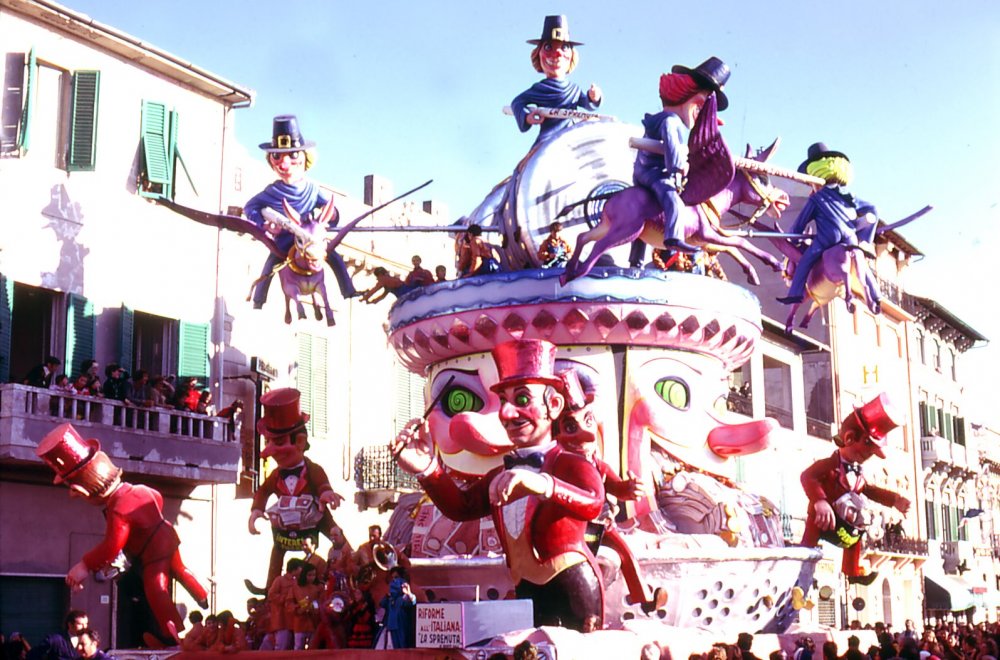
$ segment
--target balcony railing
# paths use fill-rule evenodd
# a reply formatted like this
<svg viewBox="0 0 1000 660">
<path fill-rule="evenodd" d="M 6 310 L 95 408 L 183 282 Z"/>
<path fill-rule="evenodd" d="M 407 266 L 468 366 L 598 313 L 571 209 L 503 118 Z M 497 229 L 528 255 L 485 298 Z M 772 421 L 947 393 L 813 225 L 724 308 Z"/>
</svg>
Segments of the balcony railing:
<svg viewBox="0 0 1000 660">
<path fill-rule="evenodd" d="M 101 441 L 102 449 L 126 472 L 168 477 L 201 483 L 235 482 L 240 454 L 240 444 L 232 441 L 230 423 L 225 419 L 170 409 L 136 407 L 113 400 L 68 394 L 16 384 L 2 384 L 0 388 L 0 460 L 41 463 L 34 451 L 41 439 L 58 424 L 69 421 L 86 437 L 94 437 Z"/>
<path fill-rule="evenodd" d="M 750 417 L 753 415 L 752 395 L 743 394 L 732 388 L 727 396 L 727 410 Z"/>
<path fill-rule="evenodd" d="M 817 419 L 807 416 L 806 421 L 806 425 L 807 435 L 826 440 L 830 440 L 835 435 L 832 422 Z"/>
<path fill-rule="evenodd" d="M 929 552 L 928 548 L 929 545 L 927 539 L 917 539 L 888 533 L 878 540 L 867 542 L 866 545 L 872 550 L 880 551 L 886 553 L 927 557 Z"/>
<path fill-rule="evenodd" d="M 765 404 L 765 416 L 773 418 L 784 428 L 791 429 L 793 428 L 793 416 L 791 411 L 777 406 Z"/>
<path fill-rule="evenodd" d="M 364 447 L 355 457 L 355 481 L 359 490 L 364 491 L 389 490 L 393 491 L 408 490 L 419 490 L 420 486 L 414 477 L 400 468 L 391 453 L 387 445 Z"/>
</svg>

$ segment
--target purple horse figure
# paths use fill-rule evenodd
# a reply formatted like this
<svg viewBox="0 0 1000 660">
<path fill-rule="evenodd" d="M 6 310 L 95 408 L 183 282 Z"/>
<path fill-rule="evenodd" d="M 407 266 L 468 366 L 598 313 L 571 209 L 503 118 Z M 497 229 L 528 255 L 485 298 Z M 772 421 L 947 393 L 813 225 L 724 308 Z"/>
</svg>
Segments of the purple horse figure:
<svg viewBox="0 0 1000 660">
<path fill-rule="evenodd" d="M 807 328 L 815 313 L 835 298 L 842 297 L 849 312 L 855 312 L 855 292 L 861 291 L 866 305 L 873 314 L 881 313 L 881 296 L 878 283 L 868 263 L 868 259 L 860 246 L 848 246 L 837 244 L 823 251 L 820 259 L 813 267 L 806 281 L 806 295 L 809 300 L 809 307 L 799 324 L 800 328 Z M 860 224 L 856 232 L 861 236 L 870 236 L 870 240 L 886 231 L 900 227 L 918 218 L 932 210 L 932 206 L 926 206 L 919 211 L 891 224 L 874 227 L 869 223 Z M 790 278 L 804 251 L 803 247 L 788 239 L 771 238 L 773 243 L 789 262 L 786 272 Z M 785 322 L 785 331 L 790 334 L 794 326 L 795 315 L 804 302 L 792 304 Z M 782 231 L 778 229 L 756 221 L 755 228 L 767 231 Z"/>
<path fill-rule="evenodd" d="M 316 320 L 322 320 L 324 310 L 328 327 L 336 324 L 327 293 L 324 266 L 328 248 L 327 224 L 336 211 L 332 203 L 327 205 L 315 221 L 303 223 L 297 212 L 282 200 L 285 217 L 268 208 L 262 210 L 270 232 L 275 234 L 282 229 L 290 232 L 294 237 L 295 242 L 284 261 L 279 264 L 276 269 L 285 299 L 285 323 L 290 324 L 292 320 L 290 305 L 294 299 L 299 320 L 306 318 L 302 298 L 309 298 L 314 308 Z M 323 312 L 318 303 L 317 294 L 323 305 Z"/>
<path fill-rule="evenodd" d="M 760 280 L 754 268 L 741 252 L 747 251 L 778 272 L 783 266 L 773 255 L 755 246 L 743 237 L 729 234 L 719 227 L 719 218 L 732 207 L 740 203 L 767 204 L 769 214 L 777 218 L 790 203 L 787 193 L 769 184 L 765 176 L 740 169 L 740 175 L 734 176 L 728 186 L 705 203 L 685 206 L 680 210 L 677 221 L 683 228 L 684 241 L 714 253 L 726 253 L 739 264 L 751 284 L 759 284 Z M 601 255 L 616 247 L 639 239 L 656 248 L 663 247 L 664 238 L 662 209 L 655 197 L 645 188 L 634 186 L 614 194 L 604 206 L 599 224 L 592 229 L 579 235 L 574 252 L 560 280 L 563 285 L 574 279 L 587 275 Z M 771 157 L 777 141 L 753 159 L 765 163 Z M 587 258 L 581 262 L 581 254 L 584 247 L 591 242 L 595 242 Z M 747 158 L 753 157 L 748 146 Z"/>
</svg>

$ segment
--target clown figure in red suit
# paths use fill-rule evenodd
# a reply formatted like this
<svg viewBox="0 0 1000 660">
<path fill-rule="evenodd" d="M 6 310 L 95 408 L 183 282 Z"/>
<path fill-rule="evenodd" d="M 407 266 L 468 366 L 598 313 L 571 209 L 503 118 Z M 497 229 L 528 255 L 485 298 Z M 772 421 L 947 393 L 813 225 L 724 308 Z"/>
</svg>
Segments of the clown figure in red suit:
<svg viewBox="0 0 1000 660">
<path fill-rule="evenodd" d="M 595 466 L 582 455 L 562 449 L 553 439 L 552 428 L 565 406 L 561 380 L 554 372 L 556 347 L 547 341 L 531 339 L 506 342 L 496 346 L 492 353 L 500 379 L 491 388 L 500 398 L 499 419 L 515 449 L 506 456 L 503 464 L 462 488 L 440 466 L 426 426 L 419 420 L 412 420 L 393 442 L 399 465 L 417 476 L 423 488 L 443 514 L 455 521 L 475 520 L 491 514 L 503 546 L 518 598 L 533 600 L 535 625 L 559 625 L 580 631 L 588 617 L 603 621 L 603 588 L 598 567 L 584 539 L 587 524 L 601 513 L 605 497 L 603 481 Z"/>
<path fill-rule="evenodd" d="M 645 493 L 645 486 L 638 476 L 630 471 L 627 479 L 622 479 L 611 466 L 599 457 L 598 439 L 600 434 L 599 426 L 594 413 L 595 394 L 592 388 L 585 388 L 576 370 L 571 368 L 559 372 L 566 400 L 566 406 L 555 427 L 556 440 L 563 449 L 583 456 L 594 465 L 602 477 L 606 493 L 620 500 L 636 500 Z M 606 546 L 619 555 L 622 575 L 628 589 L 631 601 L 640 605 L 645 612 L 649 613 L 666 605 L 667 591 L 659 586 L 652 592 L 642 579 L 638 561 L 615 524 L 611 507 L 607 504 L 599 520 L 593 524 L 603 527 L 598 543 Z"/>
<path fill-rule="evenodd" d="M 67 483 L 72 497 L 81 497 L 93 505 L 103 507 L 106 520 L 105 538 L 67 572 L 66 582 L 72 589 L 81 589 L 89 573 L 105 569 L 123 552 L 131 560 L 141 564 L 144 593 L 159 627 L 155 636 L 161 643 L 179 644 L 178 632 L 185 627 L 171 596 L 171 578 L 177 579 L 204 610 L 209 606 L 207 592 L 183 563 L 179 550 L 180 540 L 172 525 L 163 518 L 163 498 L 159 492 L 146 486 L 121 481 L 122 472 L 101 449 L 96 439 L 84 440 L 71 424 L 62 424 L 45 436 L 36 450 L 37 455 L 56 472 L 55 483 Z"/>
<path fill-rule="evenodd" d="M 815 547 L 821 538 L 843 548 L 842 569 L 849 582 L 868 585 L 874 582 L 877 572 L 866 573 L 860 566 L 863 544 L 862 540 L 865 524 L 863 496 L 887 507 L 894 507 L 905 515 L 910 505 L 909 500 L 901 495 L 866 482 L 861 465 L 875 454 L 884 459 L 888 433 L 902 423 L 902 414 L 883 392 L 876 398 L 853 412 L 841 426 L 839 435 L 833 439 L 839 448 L 831 456 L 817 461 L 801 474 L 801 483 L 809 501 L 808 514 L 805 531 L 801 542 L 802 546 Z"/>
<path fill-rule="evenodd" d="M 333 530 L 336 526 L 328 507 L 337 508 L 344 498 L 334 492 L 323 468 L 303 455 L 309 446 L 306 425 L 310 415 L 300 411 L 300 392 L 293 388 L 281 388 L 265 393 L 260 400 L 264 412 L 257 425 L 258 432 L 266 439 L 261 458 L 272 457 L 277 465 L 254 494 L 248 526 L 251 534 L 259 534 L 255 523 L 266 515 L 271 521 L 274 543 L 272 549 L 266 586 L 270 586 L 275 577 L 280 574 L 285 552 L 302 550 L 302 537 L 310 536 L 315 547 L 320 532 L 332 540 Z M 268 499 L 273 495 L 277 496 L 277 503 L 265 511 Z"/>
</svg>

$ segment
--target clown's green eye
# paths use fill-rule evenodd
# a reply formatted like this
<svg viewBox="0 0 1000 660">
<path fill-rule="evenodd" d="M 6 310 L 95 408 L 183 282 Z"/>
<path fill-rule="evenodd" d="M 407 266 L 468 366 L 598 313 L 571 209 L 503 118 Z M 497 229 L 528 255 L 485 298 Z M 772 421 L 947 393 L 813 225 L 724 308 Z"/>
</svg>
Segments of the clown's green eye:
<svg viewBox="0 0 1000 660">
<path fill-rule="evenodd" d="M 654 386 L 656 393 L 667 403 L 671 406 L 680 410 L 684 410 L 688 409 L 690 402 L 690 395 L 688 387 L 683 381 L 675 378 L 665 378 L 658 381 Z"/>
<path fill-rule="evenodd" d="M 514 396 L 514 404 L 519 407 L 523 407 L 529 405 L 531 398 L 528 394 L 521 393 Z"/>
<path fill-rule="evenodd" d="M 460 413 L 467 412 L 477 412 L 484 407 L 484 401 L 473 392 L 465 387 L 455 386 L 448 390 L 442 400 L 443 411 L 448 417 L 452 417 Z"/>
</svg>

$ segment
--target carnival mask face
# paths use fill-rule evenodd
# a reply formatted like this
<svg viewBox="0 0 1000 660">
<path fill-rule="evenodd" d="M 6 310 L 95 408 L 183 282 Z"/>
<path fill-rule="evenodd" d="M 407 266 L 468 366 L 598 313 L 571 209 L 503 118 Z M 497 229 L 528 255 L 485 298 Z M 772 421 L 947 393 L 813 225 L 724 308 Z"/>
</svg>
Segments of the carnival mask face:
<svg viewBox="0 0 1000 660">
<path fill-rule="evenodd" d="M 295 183 L 304 177 L 306 161 L 305 152 L 301 151 L 281 153 L 269 153 L 267 158 L 272 169 L 276 174 L 284 183 L 291 184 Z"/>
<path fill-rule="evenodd" d="M 599 435 L 598 423 L 592 405 L 588 404 L 581 409 L 573 412 L 566 411 L 559 419 L 557 441 L 569 451 L 582 454 L 590 458 L 597 452 L 598 446 L 597 442 Z"/>
<path fill-rule="evenodd" d="M 428 424 L 442 461 L 447 468 L 462 475 L 479 476 L 502 464 L 502 456 L 514 447 L 499 420 L 499 397 L 489 389 L 498 379 L 495 364 L 489 353 L 455 359 L 445 363 L 431 375 L 429 388 L 426 394 L 429 400 L 439 400 L 428 416 Z"/>
<path fill-rule="evenodd" d="M 627 467 L 639 474 L 649 466 L 642 466 L 643 458 L 654 450 L 693 468 L 721 475 L 731 456 L 758 452 L 767 447 L 770 433 L 777 423 L 769 419 L 744 422 L 726 408 L 726 371 L 717 359 L 693 353 L 652 349 L 631 349 L 629 353 L 630 366 L 626 386 L 627 444 Z"/>
<path fill-rule="evenodd" d="M 300 431 L 293 436 L 287 434 L 279 436 L 267 437 L 265 446 L 260 453 L 262 458 L 272 457 L 280 468 L 289 468 L 297 466 L 303 462 L 307 441 L 307 435 Z"/>
<path fill-rule="evenodd" d="M 537 447 L 551 439 L 552 422 L 562 412 L 563 398 L 543 384 L 537 383 L 526 383 L 503 388 L 498 392 L 500 399 L 499 418 L 511 442 L 518 448 Z"/>
<path fill-rule="evenodd" d="M 542 44 L 539 50 L 539 62 L 543 72 L 547 78 L 560 79 L 568 75 L 573 55 L 573 45 L 553 39 Z"/>
<path fill-rule="evenodd" d="M 872 457 L 876 454 L 876 446 L 868 436 L 851 434 L 849 437 L 845 438 L 845 445 L 838 450 L 842 459 L 851 463 L 863 463 Z"/>
</svg>

